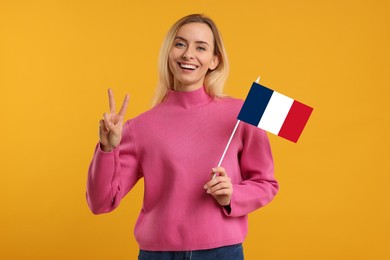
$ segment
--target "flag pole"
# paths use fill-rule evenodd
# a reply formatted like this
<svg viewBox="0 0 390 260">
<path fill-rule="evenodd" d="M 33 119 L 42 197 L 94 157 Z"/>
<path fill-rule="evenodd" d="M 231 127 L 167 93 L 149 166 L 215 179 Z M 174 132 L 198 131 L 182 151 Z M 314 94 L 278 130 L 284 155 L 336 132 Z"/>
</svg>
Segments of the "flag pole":
<svg viewBox="0 0 390 260">
<path fill-rule="evenodd" d="M 240 120 L 237 120 L 237 122 L 231 135 L 229 140 L 227 144 L 220 160 L 218 166 L 219 168 L 221 165 L 223 160 L 228 148 L 229 147 L 233 137 L 237 129 L 240 122 Z"/>
<path fill-rule="evenodd" d="M 233 130 L 228 142 L 222 155 L 218 164 L 218 167 L 220 167 L 230 144 L 237 129 L 239 124 L 242 121 L 238 120 L 237 121 L 237 122 Z M 256 81 L 256 83 L 259 83 L 260 77 L 261 76 L 259 76 Z M 217 175 L 217 173 L 214 173 L 212 178 L 215 178 Z"/>
</svg>

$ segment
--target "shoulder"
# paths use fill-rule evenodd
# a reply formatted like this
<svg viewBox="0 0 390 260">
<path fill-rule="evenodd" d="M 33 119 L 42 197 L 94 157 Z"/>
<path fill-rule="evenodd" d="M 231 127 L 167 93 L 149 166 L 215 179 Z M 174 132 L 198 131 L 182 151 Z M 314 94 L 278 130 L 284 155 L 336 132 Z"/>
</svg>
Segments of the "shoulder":
<svg viewBox="0 0 390 260">
<path fill-rule="evenodd" d="M 239 111 L 241 108 L 244 102 L 243 100 L 237 98 L 226 96 L 222 97 L 215 97 L 213 103 L 218 106 L 228 111 Z"/>
<path fill-rule="evenodd" d="M 241 99 L 227 96 L 225 97 L 217 98 L 215 102 L 219 102 L 223 107 L 223 111 L 224 110 L 227 112 L 234 112 L 233 114 L 237 116 L 241 109 L 245 101 Z M 249 135 L 254 135 L 263 138 L 267 138 L 266 132 L 262 129 L 252 125 L 248 123 L 243 122 L 239 128 L 242 135 L 246 136 Z"/>
<path fill-rule="evenodd" d="M 242 106 L 244 103 L 244 101 L 240 99 L 232 97 L 224 96 L 226 97 L 215 97 L 213 101 L 214 109 L 212 110 L 218 111 L 222 114 L 229 114 L 235 117 L 238 115 L 241 110 Z"/>
<path fill-rule="evenodd" d="M 148 124 L 148 122 L 154 122 L 152 121 L 160 117 L 159 115 L 161 115 L 161 104 L 159 104 L 155 106 L 136 116 L 135 117 L 128 120 L 125 123 L 126 126 L 131 128 L 135 126 L 140 126 L 146 124 Z"/>
</svg>

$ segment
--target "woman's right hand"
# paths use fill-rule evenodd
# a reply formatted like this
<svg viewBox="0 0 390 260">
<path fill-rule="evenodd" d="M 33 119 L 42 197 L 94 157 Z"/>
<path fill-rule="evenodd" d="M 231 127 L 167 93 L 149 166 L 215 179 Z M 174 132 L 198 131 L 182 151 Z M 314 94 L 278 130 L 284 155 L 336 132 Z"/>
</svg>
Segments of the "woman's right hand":
<svg viewBox="0 0 390 260">
<path fill-rule="evenodd" d="M 126 112 L 129 101 L 129 96 L 127 93 L 120 110 L 118 114 L 116 111 L 115 102 L 113 92 L 110 88 L 108 90 L 110 113 L 104 113 L 103 118 L 100 122 L 99 134 L 100 140 L 101 149 L 107 152 L 111 151 L 117 147 L 120 144 L 122 136 L 123 122 L 124 116 Z"/>
</svg>

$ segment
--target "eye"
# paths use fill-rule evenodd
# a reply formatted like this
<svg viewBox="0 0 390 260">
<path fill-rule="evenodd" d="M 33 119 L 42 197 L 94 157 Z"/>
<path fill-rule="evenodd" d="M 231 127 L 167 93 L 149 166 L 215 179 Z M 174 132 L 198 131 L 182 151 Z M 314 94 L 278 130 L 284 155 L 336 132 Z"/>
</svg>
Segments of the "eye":
<svg viewBox="0 0 390 260">
<path fill-rule="evenodd" d="M 197 49 L 201 51 L 206 51 L 206 48 L 202 46 L 198 46 Z"/>
<path fill-rule="evenodd" d="M 186 47 L 184 46 L 186 45 L 182 42 L 176 42 L 174 46 L 180 48 Z"/>
</svg>

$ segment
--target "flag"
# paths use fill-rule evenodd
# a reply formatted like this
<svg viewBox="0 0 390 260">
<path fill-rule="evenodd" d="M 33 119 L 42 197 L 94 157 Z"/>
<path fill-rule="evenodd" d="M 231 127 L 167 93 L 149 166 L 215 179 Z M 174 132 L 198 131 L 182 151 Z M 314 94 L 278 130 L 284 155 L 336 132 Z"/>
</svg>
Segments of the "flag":
<svg viewBox="0 0 390 260">
<path fill-rule="evenodd" d="M 295 100 L 254 82 L 249 92 L 238 116 L 237 119 L 247 123 L 251 124 L 269 132 L 284 138 L 293 142 L 297 142 L 312 112 L 313 108 Z"/>
</svg>

